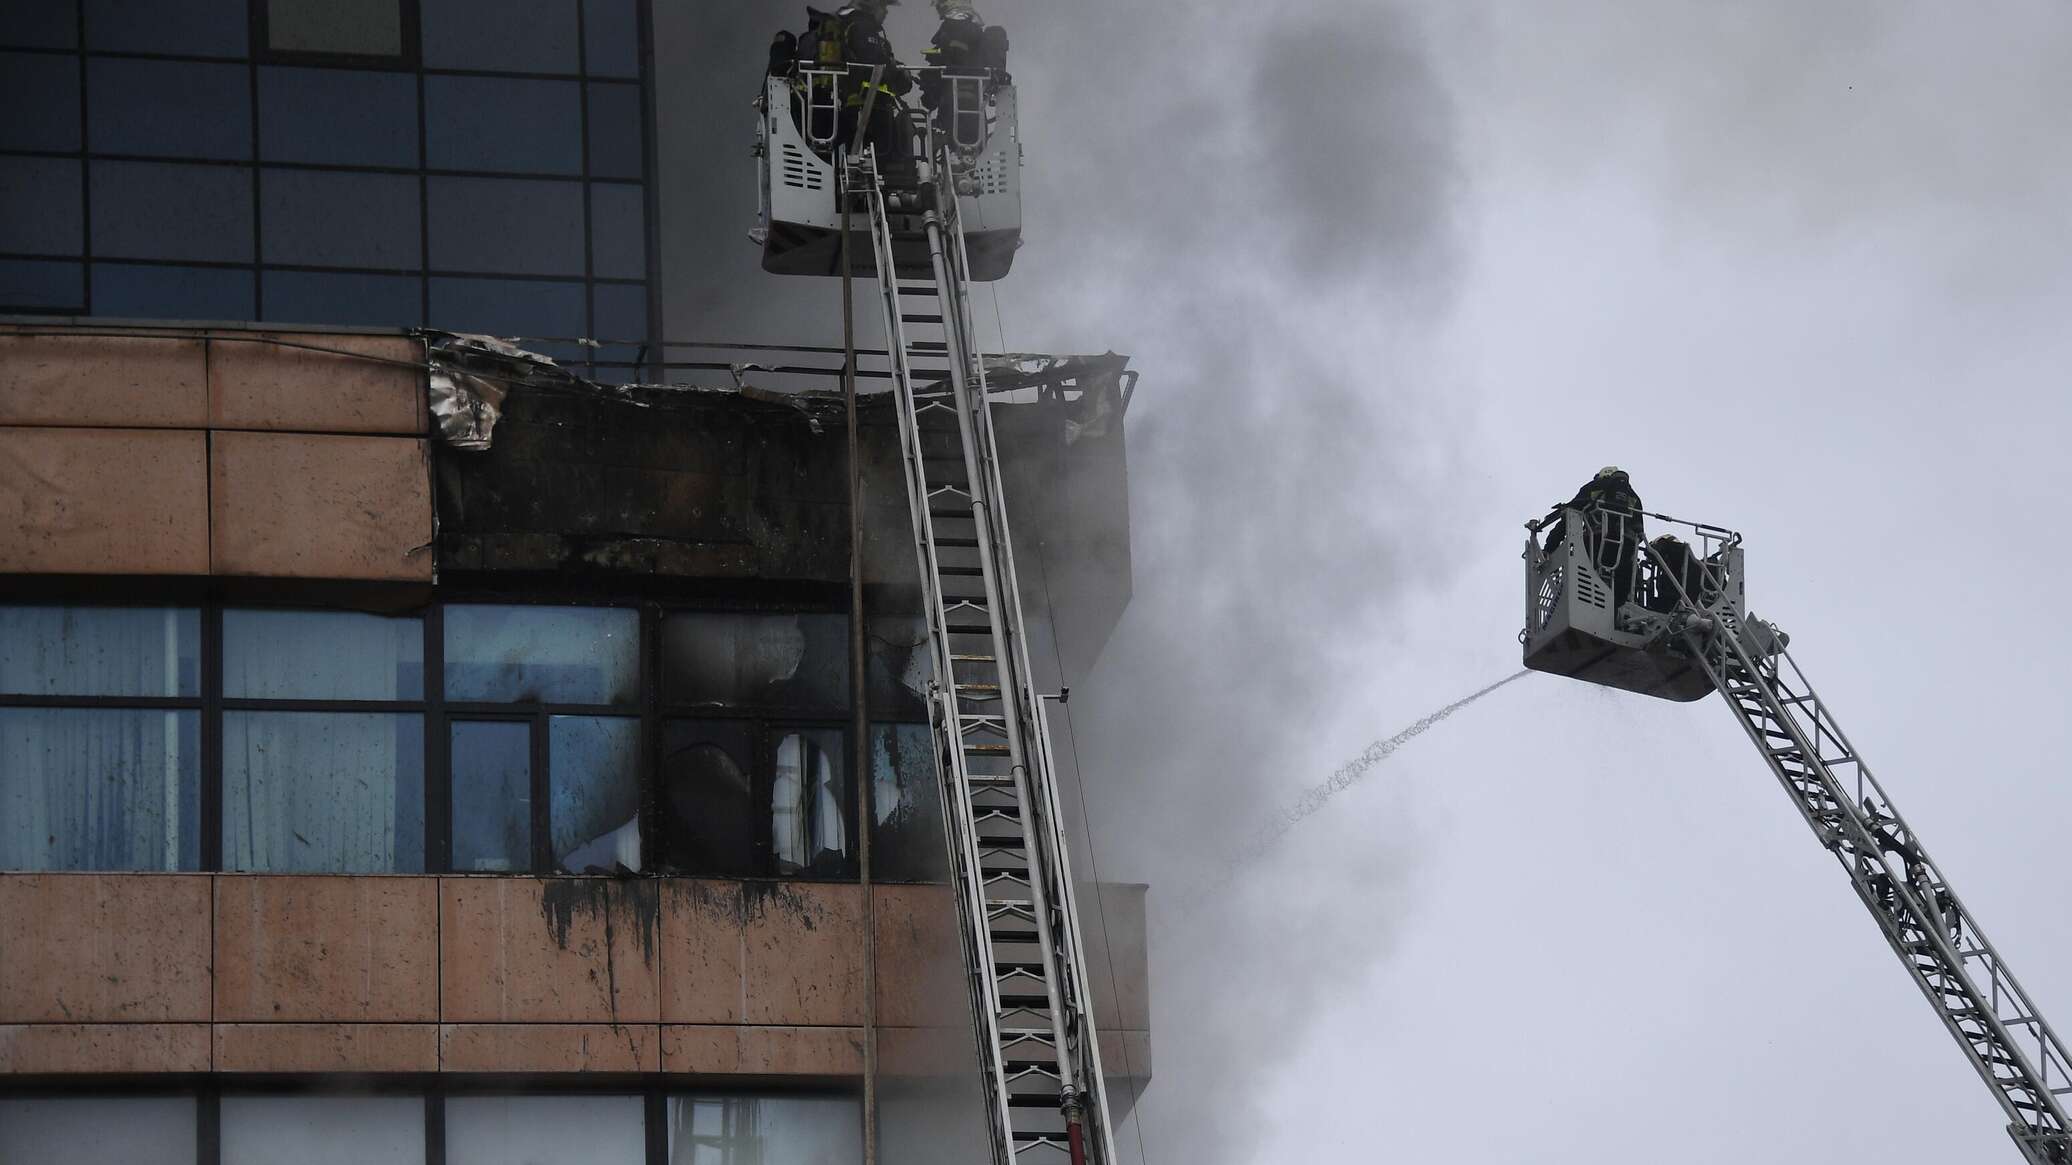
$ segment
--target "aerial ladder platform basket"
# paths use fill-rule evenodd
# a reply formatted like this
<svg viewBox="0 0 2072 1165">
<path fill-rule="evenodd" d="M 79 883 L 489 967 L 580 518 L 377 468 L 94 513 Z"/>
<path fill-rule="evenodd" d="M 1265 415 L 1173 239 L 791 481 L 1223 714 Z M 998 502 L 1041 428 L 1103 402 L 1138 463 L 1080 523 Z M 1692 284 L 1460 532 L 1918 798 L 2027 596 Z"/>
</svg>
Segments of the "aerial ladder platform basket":
<svg viewBox="0 0 2072 1165">
<path fill-rule="evenodd" d="M 838 144 L 844 107 L 869 84 L 870 72 L 862 67 L 826 69 L 801 65 L 789 75 L 769 75 L 759 100 L 760 223 L 764 270 L 780 274 L 827 276 L 840 274 L 843 214 L 839 196 Z M 925 159 L 938 141 L 949 148 L 956 165 L 946 184 L 956 192 L 956 215 L 969 265 L 966 278 L 984 283 L 1007 275 L 1022 237 L 1021 151 L 1014 84 L 984 70 L 947 70 L 923 67 L 908 70 L 939 96 L 934 109 L 911 107 L 880 91 L 868 99 L 893 103 L 901 132 L 924 144 L 912 152 Z M 920 209 L 891 199 L 886 208 L 896 267 L 904 278 L 931 279 L 931 263 Z M 857 275 L 875 276 L 877 255 L 861 216 L 851 221 L 851 251 Z M 881 169 L 888 175 L 902 163 L 888 162 Z"/>
<path fill-rule="evenodd" d="M 1787 649 L 1787 636 L 1747 611 L 1741 536 L 1726 529 L 1618 509 L 1563 507 L 1555 521 L 1531 521 L 1526 549 L 1526 625 L 1520 633 L 1526 667 L 1667 699 L 1690 702 L 1716 690 L 1824 848 L 1834 854 L 1885 940 L 2001 1106 L 2010 1136 L 2028 1165 L 2072 1165 L 2072 1125 L 2064 1106 L 2072 1091 L 2072 1058 L 1897 809 Z M 1642 540 L 1643 519 L 1667 523 L 1689 536 Z"/>
</svg>

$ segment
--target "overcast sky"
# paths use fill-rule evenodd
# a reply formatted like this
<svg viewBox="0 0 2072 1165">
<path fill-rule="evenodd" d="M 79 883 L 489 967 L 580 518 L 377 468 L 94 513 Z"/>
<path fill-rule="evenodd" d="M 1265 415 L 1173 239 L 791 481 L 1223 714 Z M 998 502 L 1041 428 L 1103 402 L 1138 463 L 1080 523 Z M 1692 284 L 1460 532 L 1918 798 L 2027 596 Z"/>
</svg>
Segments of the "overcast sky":
<svg viewBox="0 0 2072 1165">
<path fill-rule="evenodd" d="M 1504 689 L 1398 752 L 1205 906 L 1184 893 L 1283 805 L 1369 743 L 1519 666 L 1523 523 L 1604 463 L 1625 465 L 1650 508 L 1744 530 L 1752 607 L 1794 633 L 1794 653 L 2045 1012 L 2072 1024 L 2072 876 L 2066 863 L 2065 537 L 2072 218 L 2072 11 L 2060 2 L 1447 2 L 995 1 L 981 10 L 1012 30 L 1026 141 L 1027 244 L 997 294 L 1008 348 L 1130 352 L 1145 378 L 1129 419 L 1137 594 L 1104 658 L 1070 703 L 1103 878 L 1151 882 L 1155 1081 L 1121 1140 L 1157 1165 L 1311 1161 L 1936 1163 L 2017 1159 L 1990 1099 L 1719 700 L 1680 706 L 1536 675 Z M 703 190 L 737 222 L 665 219 L 665 262 L 704 264 L 703 292 L 673 287 L 671 331 L 767 339 L 829 291 L 754 274 L 746 106 L 757 64 L 711 63 L 740 126 L 718 136 Z M 665 0 L 657 21 L 711 21 L 715 46 L 754 55 L 787 4 L 754 21 Z M 911 0 L 894 28 L 916 54 L 930 21 Z"/>
</svg>

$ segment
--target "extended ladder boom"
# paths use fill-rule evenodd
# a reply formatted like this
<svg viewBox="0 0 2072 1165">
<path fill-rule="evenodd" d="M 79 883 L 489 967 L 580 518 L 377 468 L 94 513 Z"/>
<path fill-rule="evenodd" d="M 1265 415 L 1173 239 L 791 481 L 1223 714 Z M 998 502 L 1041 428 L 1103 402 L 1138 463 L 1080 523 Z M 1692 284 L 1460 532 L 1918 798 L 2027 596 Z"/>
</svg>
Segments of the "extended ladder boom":
<svg viewBox="0 0 2072 1165">
<path fill-rule="evenodd" d="M 918 164 L 919 182 L 890 190 L 869 153 L 850 166 L 847 189 L 868 213 L 894 377 L 900 436 L 935 676 L 929 704 L 944 796 L 946 826 L 996 1165 L 1040 1162 L 1110 1165 L 1115 1159 L 1046 726 L 1027 658 L 998 457 L 971 314 L 968 270 L 951 171 L 956 155 L 943 148 Z M 930 268 L 902 274 L 894 245 L 893 215 L 925 235 Z"/>
<path fill-rule="evenodd" d="M 2072 1058 L 1953 891 L 1789 654 L 1752 652 L 1741 613 L 1722 603 L 1687 623 L 1681 633 L 1686 647 L 1709 676 L 1823 845 L 1836 855 L 1887 940 L 2010 1119 L 2009 1132 L 2031 1165 L 2072 1165 L 2072 1124 L 2068 1124 L 2063 1098 L 2072 1092 Z M 1684 611 L 1698 609 L 1686 591 Z"/>
</svg>

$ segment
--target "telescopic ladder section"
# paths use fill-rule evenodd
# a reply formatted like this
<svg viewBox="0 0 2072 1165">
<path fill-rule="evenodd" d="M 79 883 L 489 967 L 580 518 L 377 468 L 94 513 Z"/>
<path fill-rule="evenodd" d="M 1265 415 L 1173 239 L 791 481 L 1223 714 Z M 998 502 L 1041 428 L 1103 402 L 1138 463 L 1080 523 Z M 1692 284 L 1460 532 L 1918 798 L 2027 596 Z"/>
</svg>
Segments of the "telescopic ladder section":
<svg viewBox="0 0 2072 1165">
<path fill-rule="evenodd" d="M 930 707 L 985 1090 L 995 1165 L 1114 1163 L 1115 1157 L 1043 709 L 1032 683 L 985 379 L 973 330 L 967 269 L 948 150 L 918 164 L 918 186 L 887 190 L 870 153 L 853 165 L 849 189 L 868 212 L 891 359 L 906 478 L 934 664 Z M 895 257 L 888 199 L 921 222 L 931 266 L 924 276 L 904 279 Z"/>
<path fill-rule="evenodd" d="M 1745 640 L 1739 615 L 1723 606 L 1709 612 L 1715 623 L 1710 632 L 1694 625 L 1683 638 L 1824 846 L 1836 855 L 1887 940 L 2009 1117 L 2008 1132 L 2032 1165 L 2072 1165 L 2072 1124 L 2068 1124 L 2063 1098 L 2072 1093 L 2072 1059 L 1949 885 L 1788 653 L 1758 658 Z"/>
</svg>

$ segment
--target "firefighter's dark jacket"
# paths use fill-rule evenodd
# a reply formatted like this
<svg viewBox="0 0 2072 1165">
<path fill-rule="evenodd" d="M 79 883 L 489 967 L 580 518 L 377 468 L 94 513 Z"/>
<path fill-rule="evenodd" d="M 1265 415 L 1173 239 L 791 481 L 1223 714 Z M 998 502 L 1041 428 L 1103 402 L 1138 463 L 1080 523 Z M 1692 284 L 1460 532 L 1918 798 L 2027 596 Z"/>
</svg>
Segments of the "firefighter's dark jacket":
<svg viewBox="0 0 2072 1165">
<path fill-rule="evenodd" d="M 840 60 L 829 60 L 824 41 L 821 60 L 823 64 L 844 64 L 855 67 L 885 66 L 881 79 L 881 88 L 890 95 L 903 96 L 912 89 L 913 80 L 897 60 L 878 16 L 870 10 L 857 5 L 849 5 L 839 10 L 831 19 L 836 28 L 823 28 L 821 36 L 836 35 Z M 862 85 L 850 101 L 860 102 Z"/>
<path fill-rule="evenodd" d="M 1584 484 L 1569 503 L 1567 507 L 1587 512 L 1600 506 L 1613 511 L 1638 515 L 1642 508 L 1641 499 L 1632 488 L 1628 476 L 1622 473 L 1608 478 L 1596 478 Z"/>
</svg>

